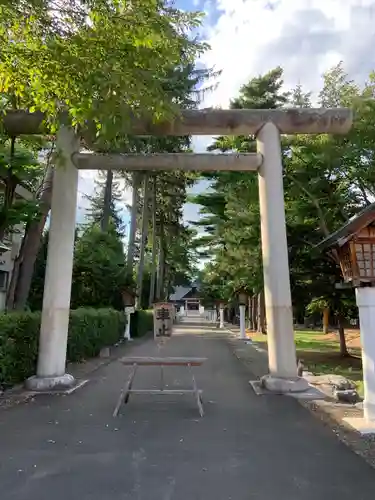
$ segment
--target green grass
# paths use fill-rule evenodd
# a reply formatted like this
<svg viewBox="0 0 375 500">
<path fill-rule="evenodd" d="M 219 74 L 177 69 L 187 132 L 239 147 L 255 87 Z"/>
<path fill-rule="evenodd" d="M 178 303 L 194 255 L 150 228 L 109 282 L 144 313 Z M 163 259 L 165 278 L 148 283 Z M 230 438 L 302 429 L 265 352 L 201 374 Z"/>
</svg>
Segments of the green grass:
<svg viewBox="0 0 375 500">
<path fill-rule="evenodd" d="M 360 395 L 363 396 L 363 381 L 362 366 L 360 354 L 360 349 L 349 349 L 350 353 L 353 357 L 344 358 L 340 356 L 339 347 L 339 341 L 331 333 L 329 340 L 322 332 L 305 330 L 307 331 L 295 331 L 295 339 L 298 358 L 303 360 L 306 367 L 312 372 L 317 375 L 333 373 L 344 376 L 354 382 Z M 251 339 L 258 343 L 267 344 L 267 335 L 257 334 L 251 334 Z"/>
</svg>

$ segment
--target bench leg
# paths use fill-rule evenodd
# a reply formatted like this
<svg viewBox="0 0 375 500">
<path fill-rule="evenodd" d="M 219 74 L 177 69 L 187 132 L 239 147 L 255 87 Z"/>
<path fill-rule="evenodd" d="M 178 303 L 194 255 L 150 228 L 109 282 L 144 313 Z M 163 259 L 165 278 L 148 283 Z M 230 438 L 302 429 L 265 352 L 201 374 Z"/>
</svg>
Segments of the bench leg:
<svg viewBox="0 0 375 500">
<path fill-rule="evenodd" d="M 204 412 L 203 408 L 201 395 L 199 390 L 198 390 L 194 374 L 192 368 L 190 364 L 188 364 L 189 369 L 191 373 L 193 385 L 193 387 L 197 403 L 200 415 L 202 417 L 204 416 Z"/>
<path fill-rule="evenodd" d="M 113 417 L 116 417 L 123 402 L 126 404 L 127 403 L 129 399 L 130 393 L 134 379 L 138 364 L 134 364 L 130 375 L 123 389 L 122 389 L 116 405 L 115 409 L 113 413 Z"/>
<path fill-rule="evenodd" d="M 130 391 L 131 391 L 134 379 L 138 366 L 139 365 L 135 364 L 133 366 L 133 371 L 130 376 L 128 385 L 126 393 L 124 400 L 124 403 L 127 404 L 129 400 L 130 396 Z"/>
</svg>

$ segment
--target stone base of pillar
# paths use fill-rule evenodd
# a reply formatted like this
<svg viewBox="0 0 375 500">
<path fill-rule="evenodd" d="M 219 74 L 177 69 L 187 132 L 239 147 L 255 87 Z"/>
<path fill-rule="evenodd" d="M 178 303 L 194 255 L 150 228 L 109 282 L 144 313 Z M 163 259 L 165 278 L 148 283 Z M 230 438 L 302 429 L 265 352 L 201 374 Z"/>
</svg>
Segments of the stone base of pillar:
<svg viewBox="0 0 375 500">
<path fill-rule="evenodd" d="M 25 385 L 26 389 L 37 392 L 45 392 L 67 390 L 73 388 L 76 384 L 76 379 L 72 375 L 68 374 L 63 374 L 65 375 L 54 377 L 43 377 L 33 376 L 26 380 Z"/>
<path fill-rule="evenodd" d="M 271 392 L 276 394 L 280 394 L 297 393 L 307 391 L 310 387 L 308 383 L 305 379 L 300 377 L 290 378 L 282 378 L 274 377 L 270 375 L 266 375 L 261 378 L 261 384 L 263 388 Z"/>
<path fill-rule="evenodd" d="M 364 435 L 375 434 L 375 421 L 370 421 L 364 418 L 363 418 L 348 417 L 343 419 L 344 422 L 348 424 L 352 427 L 362 435 Z"/>
</svg>

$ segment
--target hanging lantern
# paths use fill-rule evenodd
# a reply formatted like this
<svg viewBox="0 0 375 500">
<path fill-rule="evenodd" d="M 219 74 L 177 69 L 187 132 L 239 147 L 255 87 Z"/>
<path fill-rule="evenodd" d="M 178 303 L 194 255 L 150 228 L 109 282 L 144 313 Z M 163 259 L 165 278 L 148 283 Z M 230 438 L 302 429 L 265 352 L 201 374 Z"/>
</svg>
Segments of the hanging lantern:
<svg viewBox="0 0 375 500">
<path fill-rule="evenodd" d="M 224 309 L 225 307 L 226 301 L 222 299 L 218 299 L 217 301 L 216 299 L 216 304 L 218 305 L 220 309 Z"/>
<path fill-rule="evenodd" d="M 370 284 L 375 282 L 375 202 L 362 211 L 337 231 L 328 237 L 321 243 L 317 246 L 323 249 L 329 249 L 332 253 L 335 252 L 338 257 L 343 276 L 345 282 L 355 286 L 361 286 L 361 284 Z"/>
<path fill-rule="evenodd" d="M 129 289 L 124 289 L 122 292 L 122 296 L 124 307 L 134 307 L 135 305 L 136 294 L 133 290 Z"/>
<path fill-rule="evenodd" d="M 245 289 L 244 288 L 240 288 L 237 292 L 238 299 L 239 305 L 246 305 L 247 303 L 248 295 Z"/>
</svg>

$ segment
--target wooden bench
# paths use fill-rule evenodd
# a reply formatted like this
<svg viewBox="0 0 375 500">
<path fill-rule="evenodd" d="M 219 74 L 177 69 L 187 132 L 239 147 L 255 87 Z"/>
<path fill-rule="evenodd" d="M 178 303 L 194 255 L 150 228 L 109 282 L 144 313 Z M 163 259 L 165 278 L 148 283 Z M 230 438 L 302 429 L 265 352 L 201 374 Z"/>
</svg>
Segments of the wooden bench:
<svg viewBox="0 0 375 500">
<path fill-rule="evenodd" d="M 127 404 L 131 394 L 146 394 L 159 395 L 168 394 L 166 395 L 177 394 L 181 395 L 188 394 L 194 394 L 196 399 L 201 418 L 204 415 L 202 399 L 202 390 L 198 390 L 192 367 L 200 366 L 205 362 L 207 358 L 168 357 L 122 357 L 119 361 L 126 366 L 131 366 L 133 367 L 129 377 L 120 394 L 112 417 L 117 417 L 122 403 Z M 164 382 L 164 366 L 184 366 L 188 368 L 191 374 L 193 389 L 165 389 Z M 139 366 L 160 366 L 161 372 L 160 385 L 160 389 L 133 389 L 132 387 L 136 372 Z"/>
</svg>

